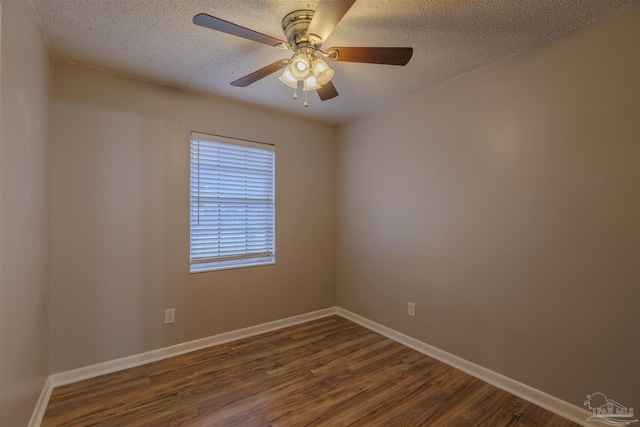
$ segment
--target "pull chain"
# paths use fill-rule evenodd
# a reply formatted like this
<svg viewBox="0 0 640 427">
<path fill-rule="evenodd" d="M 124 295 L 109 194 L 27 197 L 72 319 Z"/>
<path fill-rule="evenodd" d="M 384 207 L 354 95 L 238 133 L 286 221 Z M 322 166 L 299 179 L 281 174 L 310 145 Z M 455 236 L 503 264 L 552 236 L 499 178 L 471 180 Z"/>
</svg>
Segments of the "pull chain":
<svg viewBox="0 0 640 427">
<path fill-rule="evenodd" d="M 296 94 L 297 85 L 294 89 L 293 95 L 293 99 L 297 99 L 298 97 L 297 92 Z"/>
<path fill-rule="evenodd" d="M 307 96 L 308 91 L 305 91 L 304 94 L 305 96 L 304 107 L 308 107 Z"/>
</svg>

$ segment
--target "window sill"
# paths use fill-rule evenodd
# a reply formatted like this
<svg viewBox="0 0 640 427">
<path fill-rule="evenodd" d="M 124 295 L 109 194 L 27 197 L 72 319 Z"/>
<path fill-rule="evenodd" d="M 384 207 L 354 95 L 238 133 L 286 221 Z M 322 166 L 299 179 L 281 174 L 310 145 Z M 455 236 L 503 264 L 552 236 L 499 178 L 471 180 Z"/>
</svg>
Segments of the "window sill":
<svg viewBox="0 0 640 427">
<path fill-rule="evenodd" d="M 238 260 L 231 260 L 196 264 L 190 264 L 190 273 L 200 273 L 221 270 L 234 269 L 268 265 L 275 264 L 275 257 L 267 257 L 263 258 L 259 258 Z"/>
</svg>

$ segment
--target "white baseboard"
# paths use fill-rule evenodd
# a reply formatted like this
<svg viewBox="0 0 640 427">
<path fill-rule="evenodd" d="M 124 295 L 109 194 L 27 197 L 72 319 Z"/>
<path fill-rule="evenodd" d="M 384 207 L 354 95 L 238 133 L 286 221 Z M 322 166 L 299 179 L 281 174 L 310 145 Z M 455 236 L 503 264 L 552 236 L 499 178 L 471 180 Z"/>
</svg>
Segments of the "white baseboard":
<svg viewBox="0 0 640 427">
<path fill-rule="evenodd" d="M 585 427 L 593 426 L 586 421 L 593 413 L 526 385 L 493 371 L 459 357 L 377 323 L 344 309 L 337 307 L 337 314 L 371 330 L 444 363 L 516 396 Z"/>
<path fill-rule="evenodd" d="M 164 348 L 68 371 L 50 375 L 44 386 L 28 427 L 40 427 L 50 397 L 54 387 L 60 386 L 183 354 L 236 340 L 253 336 L 336 314 L 413 349 L 497 387 L 585 427 L 592 426 L 586 421 L 593 413 L 495 372 L 413 338 L 339 307 L 329 308 L 237 330 Z"/>
<path fill-rule="evenodd" d="M 28 427 L 39 427 L 42 421 L 53 389 L 53 386 L 51 382 L 51 376 L 49 376 L 46 381 L 44 385 L 29 422 Z"/>
</svg>

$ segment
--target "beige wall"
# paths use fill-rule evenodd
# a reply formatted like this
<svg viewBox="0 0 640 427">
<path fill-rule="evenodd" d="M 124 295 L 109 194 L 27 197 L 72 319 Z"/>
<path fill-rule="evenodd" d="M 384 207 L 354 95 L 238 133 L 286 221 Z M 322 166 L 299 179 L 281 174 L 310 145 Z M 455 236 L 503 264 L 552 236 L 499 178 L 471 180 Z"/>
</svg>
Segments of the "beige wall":
<svg viewBox="0 0 640 427">
<path fill-rule="evenodd" d="M 49 54 L 36 19 L 28 0 L 4 0 L 0 2 L 2 8 L 0 76 L 1 123 L 0 128 L 0 407 L 0 426 L 13 427 L 27 425 L 48 373 L 49 333 L 48 329 L 49 225 Z"/>
<path fill-rule="evenodd" d="M 338 169 L 338 305 L 581 407 L 586 395 L 598 391 L 627 406 L 640 408 L 640 204 L 639 51 L 640 7 L 635 7 L 553 42 L 453 80 L 339 129 Z M 417 305 L 415 319 L 406 315 L 409 300 Z"/>
<path fill-rule="evenodd" d="M 281 114 L 58 62 L 55 66 L 52 100 L 52 255 L 51 298 L 51 373 L 59 372 L 328 307 L 335 305 L 335 269 L 336 129 Z M 191 130 L 267 142 L 276 144 L 277 261 L 276 265 L 194 274 L 189 274 L 189 134 Z M 164 308 L 176 308 L 176 324 L 163 326 Z"/>
</svg>

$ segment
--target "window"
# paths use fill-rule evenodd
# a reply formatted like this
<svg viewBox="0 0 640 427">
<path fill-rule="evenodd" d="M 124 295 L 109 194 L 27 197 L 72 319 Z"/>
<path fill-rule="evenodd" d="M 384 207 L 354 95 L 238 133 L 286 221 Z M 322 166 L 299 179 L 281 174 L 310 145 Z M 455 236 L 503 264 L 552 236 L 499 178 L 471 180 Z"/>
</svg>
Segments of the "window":
<svg viewBox="0 0 640 427">
<path fill-rule="evenodd" d="M 275 262 L 275 147 L 272 145 L 192 132 L 190 150 L 190 272 L 199 272 L 219 269 L 271 264 Z"/>
</svg>

